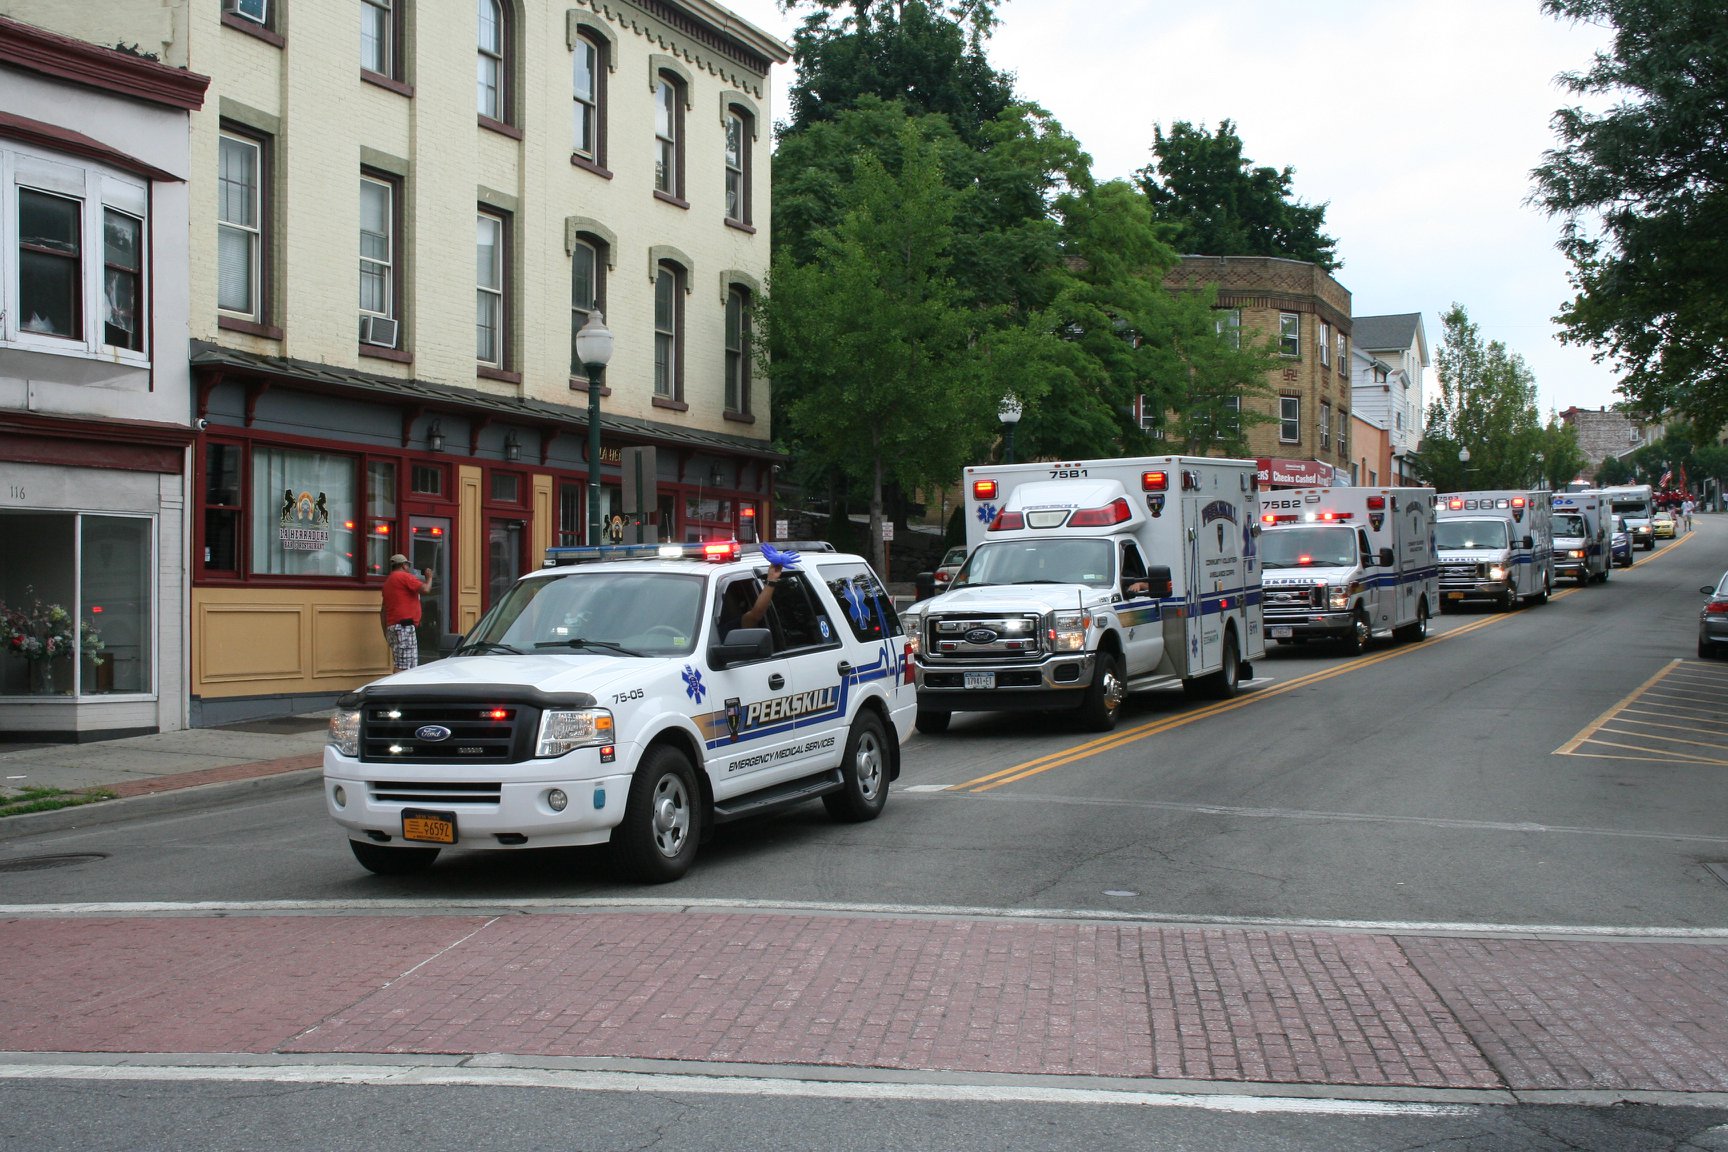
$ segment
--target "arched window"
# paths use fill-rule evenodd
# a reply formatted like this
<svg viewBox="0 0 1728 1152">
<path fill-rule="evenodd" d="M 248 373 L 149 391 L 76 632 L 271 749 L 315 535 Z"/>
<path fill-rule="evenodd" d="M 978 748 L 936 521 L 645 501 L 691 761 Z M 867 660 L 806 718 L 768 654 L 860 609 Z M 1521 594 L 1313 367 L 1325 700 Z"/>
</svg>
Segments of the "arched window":
<svg viewBox="0 0 1728 1152">
<path fill-rule="evenodd" d="M 507 48 L 509 41 L 508 14 L 503 0 L 477 0 L 478 7 L 477 58 L 477 108 L 480 118 L 507 124 L 509 118 L 509 86 Z"/>
</svg>

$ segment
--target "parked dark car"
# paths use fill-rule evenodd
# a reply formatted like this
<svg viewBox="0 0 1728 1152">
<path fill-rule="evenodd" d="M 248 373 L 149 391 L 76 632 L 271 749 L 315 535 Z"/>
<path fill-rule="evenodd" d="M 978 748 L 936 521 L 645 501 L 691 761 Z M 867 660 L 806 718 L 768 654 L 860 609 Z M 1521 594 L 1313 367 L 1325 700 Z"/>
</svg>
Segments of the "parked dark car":
<svg viewBox="0 0 1728 1152">
<path fill-rule="evenodd" d="M 1701 608 L 1699 616 L 1698 656 L 1705 659 L 1720 654 L 1728 645 L 1728 574 L 1724 574 L 1715 586 L 1704 586 L 1699 590 L 1709 598 Z"/>
<path fill-rule="evenodd" d="M 1611 563 L 1617 567 L 1628 567 L 1634 564 L 1632 536 L 1623 516 L 1614 516 L 1611 538 Z"/>
</svg>

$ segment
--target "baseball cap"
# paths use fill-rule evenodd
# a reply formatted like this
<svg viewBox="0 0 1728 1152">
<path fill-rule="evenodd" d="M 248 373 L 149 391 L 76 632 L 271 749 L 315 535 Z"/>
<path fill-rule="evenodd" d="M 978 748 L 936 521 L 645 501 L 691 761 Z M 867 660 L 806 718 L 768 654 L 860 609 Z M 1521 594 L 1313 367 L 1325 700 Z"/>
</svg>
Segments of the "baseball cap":
<svg viewBox="0 0 1728 1152">
<path fill-rule="evenodd" d="M 405 555 L 399 554 L 395 554 L 390 557 L 389 561 L 392 566 L 399 565 L 406 565 L 410 562 Z"/>
</svg>

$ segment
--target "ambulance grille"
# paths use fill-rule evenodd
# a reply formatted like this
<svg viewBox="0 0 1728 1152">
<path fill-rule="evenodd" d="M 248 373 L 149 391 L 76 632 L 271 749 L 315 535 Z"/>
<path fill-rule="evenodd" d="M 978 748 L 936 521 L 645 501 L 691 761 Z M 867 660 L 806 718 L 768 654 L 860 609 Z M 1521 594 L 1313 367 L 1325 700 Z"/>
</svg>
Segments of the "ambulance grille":
<svg viewBox="0 0 1728 1152">
<path fill-rule="evenodd" d="M 1316 585 L 1267 585 L 1263 587 L 1262 600 L 1263 610 L 1274 611 L 1281 609 L 1308 609 L 1322 607 L 1320 586 Z"/>
<path fill-rule="evenodd" d="M 926 620 L 924 628 L 923 649 L 927 661 L 973 662 L 1015 660 L 1038 661 L 1044 654 L 1042 617 L 1036 614 L 979 613 L 943 615 Z"/>
</svg>

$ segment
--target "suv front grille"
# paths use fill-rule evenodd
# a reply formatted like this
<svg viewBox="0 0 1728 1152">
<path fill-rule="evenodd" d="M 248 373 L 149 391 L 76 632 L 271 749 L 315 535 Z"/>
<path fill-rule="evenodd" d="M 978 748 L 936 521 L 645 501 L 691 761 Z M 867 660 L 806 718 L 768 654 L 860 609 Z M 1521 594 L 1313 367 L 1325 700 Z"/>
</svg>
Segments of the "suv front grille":
<svg viewBox="0 0 1728 1152">
<path fill-rule="evenodd" d="M 539 717 L 538 709 L 518 704 L 495 706 L 444 701 L 404 702 L 394 703 L 366 702 L 362 718 L 360 758 L 363 762 L 470 763 L 507 763 L 527 759 L 533 748 L 525 747 L 534 737 Z"/>
</svg>

